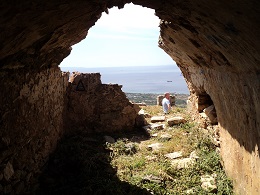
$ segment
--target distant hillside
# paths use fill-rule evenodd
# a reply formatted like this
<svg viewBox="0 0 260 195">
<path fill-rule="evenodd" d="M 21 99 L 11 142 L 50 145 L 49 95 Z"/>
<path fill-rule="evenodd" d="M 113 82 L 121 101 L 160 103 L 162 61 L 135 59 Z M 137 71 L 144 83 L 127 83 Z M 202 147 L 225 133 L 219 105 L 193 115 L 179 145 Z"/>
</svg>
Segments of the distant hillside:
<svg viewBox="0 0 260 195">
<path fill-rule="evenodd" d="M 128 99 L 133 102 L 136 103 L 145 103 L 147 105 L 157 105 L 157 96 L 160 95 L 164 95 L 162 94 L 144 93 L 125 93 Z M 186 102 L 188 98 L 189 95 L 187 94 L 174 94 L 176 98 L 176 106 L 181 107 L 186 107 Z"/>
</svg>

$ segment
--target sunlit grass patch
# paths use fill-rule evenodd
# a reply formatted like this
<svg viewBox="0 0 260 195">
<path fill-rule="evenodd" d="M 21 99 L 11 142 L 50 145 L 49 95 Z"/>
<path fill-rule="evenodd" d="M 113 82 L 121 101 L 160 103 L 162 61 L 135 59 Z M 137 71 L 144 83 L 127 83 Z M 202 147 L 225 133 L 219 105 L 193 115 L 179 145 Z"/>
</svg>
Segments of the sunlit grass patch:
<svg viewBox="0 0 260 195">
<path fill-rule="evenodd" d="M 127 142 L 120 140 L 109 146 L 113 148 L 111 151 L 111 164 L 117 171 L 117 176 L 122 180 L 147 190 L 154 194 L 185 194 L 189 193 L 194 194 L 233 194 L 232 189 L 232 182 L 227 178 L 220 162 L 221 160 L 219 155 L 216 151 L 216 147 L 212 141 L 213 132 L 204 129 L 200 129 L 196 123 L 188 121 L 184 124 L 176 125 L 171 127 L 166 125 L 164 130 L 151 130 L 151 138 L 135 144 L 136 152 L 132 154 L 125 152 L 125 145 Z M 171 163 L 171 159 L 166 158 L 166 153 L 181 152 L 182 156 L 181 158 L 189 158 L 191 153 L 195 151 L 197 156 L 191 165 L 185 168 L 177 168 Z M 206 174 L 209 175 L 215 175 L 217 190 L 216 192 L 210 192 L 202 188 L 201 183 L 201 177 Z M 157 106 L 151 106 L 143 108 L 151 115 L 159 115 L 161 111 L 161 107 Z M 183 108 L 176 108 L 168 117 L 174 116 L 177 113 L 189 118 L 189 116 Z M 147 148 L 149 147 L 147 146 L 154 143 L 158 143 L 162 145 L 162 147 L 155 150 Z M 161 136 L 166 134 L 171 138 L 167 139 L 161 139 Z"/>
</svg>

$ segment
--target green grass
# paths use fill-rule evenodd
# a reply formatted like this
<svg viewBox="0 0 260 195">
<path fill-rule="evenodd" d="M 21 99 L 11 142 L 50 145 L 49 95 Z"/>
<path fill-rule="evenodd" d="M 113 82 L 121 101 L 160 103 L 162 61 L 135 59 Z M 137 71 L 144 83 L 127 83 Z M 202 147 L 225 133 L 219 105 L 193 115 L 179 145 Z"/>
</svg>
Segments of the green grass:
<svg viewBox="0 0 260 195">
<path fill-rule="evenodd" d="M 41 174 L 39 187 L 34 194 L 86 194 L 97 195 L 101 194 L 132 195 L 152 194 L 159 195 L 172 195 L 187 194 L 188 190 L 193 192 L 190 194 L 220 194 L 233 194 L 233 188 L 232 183 L 226 175 L 221 164 L 221 159 L 212 141 L 212 137 L 214 133 L 198 127 L 197 123 L 191 122 L 189 115 L 184 108 L 174 107 L 167 118 L 174 116 L 183 116 L 188 122 L 171 127 L 166 125 L 164 130 L 154 130 L 150 132 L 150 135 L 157 133 L 157 137 L 148 136 L 141 131 L 115 133 L 110 135 L 116 139 L 116 143 L 105 143 L 103 138 L 104 134 L 87 135 L 85 134 L 78 134 L 63 138 L 60 143 L 55 153 L 51 156 L 45 171 Z M 199 158 L 195 160 L 193 165 L 187 168 L 177 169 L 165 155 L 172 152 L 181 152 L 183 158 L 189 157 L 191 152 L 195 151 Z M 215 175 L 217 190 L 213 193 L 204 190 L 201 186 L 201 175 Z M 144 106 L 143 109 L 152 116 L 163 114 L 160 106 Z M 146 147 L 153 143 L 158 143 L 163 144 L 163 147 L 157 150 L 151 150 Z M 171 139 L 166 141 L 159 138 L 164 133 L 171 135 Z"/>
<path fill-rule="evenodd" d="M 122 150 L 122 140 L 108 146 L 113 148 L 112 156 L 111 163 L 113 167 L 117 169 L 117 176 L 119 179 L 148 190 L 154 194 L 186 194 L 187 190 L 192 189 L 193 194 L 233 194 L 232 182 L 227 177 L 220 162 L 221 160 L 219 155 L 216 151 L 216 146 L 211 142 L 213 133 L 203 131 L 194 123 L 187 122 L 187 123 L 172 127 L 166 127 L 166 129 L 162 131 L 154 131 L 151 133 L 157 133 L 158 137 L 152 138 L 136 144 L 137 149 L 135 154 L 127 154 L 123 152 L 117 152 Z M 192 151 L 196 151 L 199 157 L 193 165 L 187 168 L 179 169 L 172 166 L 169 160 L 164 157 L 164 154 L 177 151 L 182 151 L 183 157 L 187 157 Z M 209 175 L 216 174 L 216 179 L 217 191 L 213 193 L 208 192 L 201 187 L 200 177 L 207 174 Z M 164 147 L 157 151 L 149 151 L 145 146 L 156 142 L 163 143 Z M 144 182 L 143 178 L 148 175 L 152 175 L 161 178 L 163 182 Z M 144 107 L 145 111 L 153 115 L 160 113 L 158 106 L 150 106 L 148 107 Z M 168 141 L 162 141 L 158 138 L 161 134 L 166 132 L 172 136 L 172 139 Z M 176 108 L 171 114 L 179 113 L 184 116 L 188 117 L 183 108 Z"/>
</svg>

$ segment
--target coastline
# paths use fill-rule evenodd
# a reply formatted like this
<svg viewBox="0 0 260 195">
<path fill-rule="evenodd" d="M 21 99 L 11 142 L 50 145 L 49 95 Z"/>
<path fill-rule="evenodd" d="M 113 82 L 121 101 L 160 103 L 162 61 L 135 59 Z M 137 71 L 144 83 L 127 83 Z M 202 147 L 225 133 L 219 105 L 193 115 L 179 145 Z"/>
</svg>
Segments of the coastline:
<svg viewBox="0 0 260 195">
<path fill-rule="evenodd" d="M 125 91 L 125 93 L 127 97 L 131 102 L 138 103 L 145 103 L 147 105 L 157 105 L 157 96 L 160 95 L 164 95 L 160 93 L 126 93 Z M 174 95 L 176 97 L 175 104 L 178 107 L 186 107 L 187 105 L 187 103 L 186 103 L 189 96 L 189 94 L 171 94 Z"/>
<path fill-rule="evenodd" d="M 122 91 L 126 93 L 142 93 L 149 94 L 151 93 L 160 94 L 168 91 L 173 94 L 190 94 L 188 89 L 187 84 L 179 69 L 171 66 L 161 65 L 163 66 L 156 66 L 124 67 L 104 67 L 88 68 L 66 67 L 61 67 L 61 71 L 71 71 L 69 72 L 78 71 L 84 73 L 101 73 L 101 82 L 104 84 L 116 83 L 117 84 L 122 85 Z"/>
</svg>

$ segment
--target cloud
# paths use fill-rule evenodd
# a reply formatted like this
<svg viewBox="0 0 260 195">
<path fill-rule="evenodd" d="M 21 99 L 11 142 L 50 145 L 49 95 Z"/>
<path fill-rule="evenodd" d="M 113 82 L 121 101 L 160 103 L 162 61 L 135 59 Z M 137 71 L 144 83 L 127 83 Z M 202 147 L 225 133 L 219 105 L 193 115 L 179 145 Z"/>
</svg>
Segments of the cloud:
<svg viewBox="0 0 260 195">
<path fill-rule="evenodd" d="M 62 62 L 61 66 L 66 67 L 72 66 L 83 67 L 94 67 L 101 66 L 99 67 L 118 66 L 130 66 L 171 64 L 173 61 L 163 50 L 158 47 L 158 41 L 160 29 L 159 28 L 159 18 L 154 15 L 154 10 L 131 4 L 127 4 L 124 8 L 120 10 L 116 7 L 110 9 L 109 14 L 103 13 L 103 15 L 89 31 L 86 39 L 75 45 L 73 47 L 71 54 Z"/>
<path fill-rule="evenodd" d="M 123 9 L 119 9 L 116 7 L 114 7 L 109 10 L 109 14 L 103 13 L 102 16 L 96 23 L 89 31 L 88 35 L 94 38 L 103 39 L 116 39 L 135 40 L 139 41 L 141 40 L 145 41 L 149 40 L 158 41 L 159 33 L 159 18 L 154 15 L 154 10 L 131 4 L 126 4 Z"/>
<path fill-rule="evenodd" d="M 103 13 L 101 19 L 96 22 L 96 25 L 105 27 L 109 28 L 118 29 L 134 28 L 135 29 L 158 29 L 159 31 L 159 21 L 160 21 L 158 17 L 154 15 L 154 11 L 155 10 L 131 4 L 126 4 L 124 8 L 123 9 L 119 9 L 116 7 L 109 9 L 109 14 Z"/>
<path fill-rule="evenodd" d="M 104 34 L 105 33 L 100 33 L 100 31 L 92 34 L 91 37 L 94 39 L 109 39 L 124 40 L 128 40 L 145 41 L 158 41 L 158 35 L 152 35 L 147 33 L 147 34 L 141 32 L 137 33 L 133 32 L 134 33 L 130 32 L 120 33 L 119 32 Z"/>
</svg>

